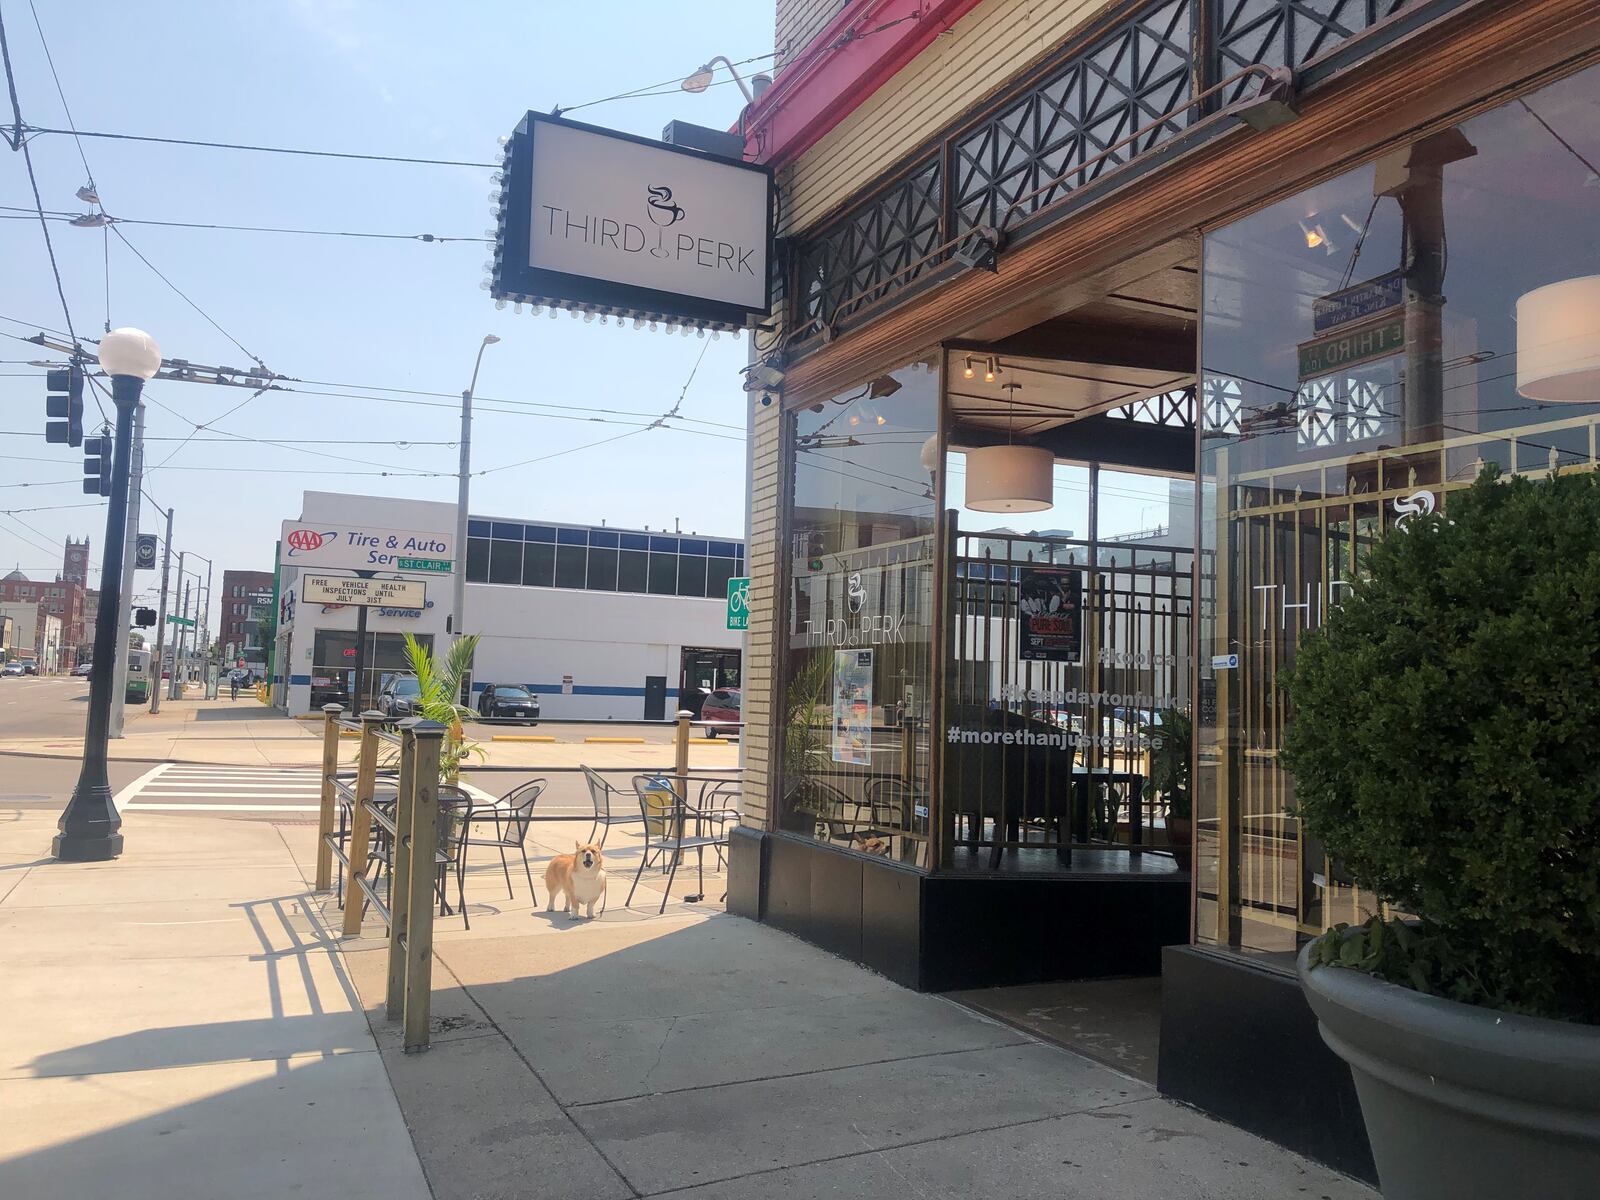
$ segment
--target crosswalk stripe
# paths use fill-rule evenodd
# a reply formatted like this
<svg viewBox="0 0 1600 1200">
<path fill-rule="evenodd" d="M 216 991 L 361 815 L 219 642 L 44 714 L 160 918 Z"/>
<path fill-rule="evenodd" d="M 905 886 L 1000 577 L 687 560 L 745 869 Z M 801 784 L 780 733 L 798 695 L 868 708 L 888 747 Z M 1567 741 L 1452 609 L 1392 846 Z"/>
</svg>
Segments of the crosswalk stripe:
<svg viewBox="0 0 1600 1200">
<path fill-rule="evenodd" d="M 144 810 L 202 812 L 317 812 L 321 805 L 307 801 L 319 801 L 321 789 L 320 771 L 316 768 L 227 767 L 192 764 L 163 764 L 127 788 L 118 805 L 124 810 Z"/>
</svg>

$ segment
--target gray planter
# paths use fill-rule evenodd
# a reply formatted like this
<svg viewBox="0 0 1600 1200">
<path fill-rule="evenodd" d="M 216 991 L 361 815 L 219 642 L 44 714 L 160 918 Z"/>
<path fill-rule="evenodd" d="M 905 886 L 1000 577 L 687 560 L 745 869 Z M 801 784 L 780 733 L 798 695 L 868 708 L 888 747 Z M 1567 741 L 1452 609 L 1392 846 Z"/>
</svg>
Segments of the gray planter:
<svg viewBox="0 0 1600 1200">
<path fill-rule="evenodd" d="M 1501 1200 L 1591 1200 L 1600 1194 L 1600 1028 L 1508 1014 L 1433 997 L 1341 967 L 1308 968 L 1309 945 L 1299 956 L 1299 977 L 1327 1045 L 1351 1066 L 1385 1200 L 1467 1200 L 1476 1196 Z"/>
</svg>

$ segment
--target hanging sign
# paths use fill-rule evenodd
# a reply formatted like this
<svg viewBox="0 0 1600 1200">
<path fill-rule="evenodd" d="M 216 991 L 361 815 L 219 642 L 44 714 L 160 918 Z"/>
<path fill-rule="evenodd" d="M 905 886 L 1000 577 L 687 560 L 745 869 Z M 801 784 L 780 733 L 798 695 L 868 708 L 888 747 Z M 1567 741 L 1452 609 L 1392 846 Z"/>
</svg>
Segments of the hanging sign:
<svg viewBox="0 0 1600 1200">
<path fill-rule="evenodd" d="M 833 762 L 870 765 L 871 755 L 874 651 L 870 650 L 837 650 L 834 656 L 834 696 L 831 747 L 831 757 Z"/>
<path fill-rule="evenodd" d="M 1082 629 L 1082 571 L 1075 569 L 1040 567 L 1022 568 L 1018 585 L 1019 637 L 1019 657 L 1024 660 L 1076 663 L 1081 659 Z"/>
<path fill-rule="evenodd" d="M 1363 321 L 1404 304 L 1404 277 L 1402 272 L 1395 271 L 1313 300 L 1313 331 L 1319 334 L 1347 325 Z"/>
<path fill-rule="evenodd" d="M 447 570 L 454 557 L 454 534 L 419 530 L 401 530 L 335 522 L 284 521 L 281 534 L 281 562 L 286 566 L 363 570 Z"/>
<path fill-rule="evenodd" d="M 146 570 L 155 569 L 157 556 L 157 539 L 155 534 L 138 534 L 136 544 L 135 569 Z"/>
<path fill-rule="evenodd" d="M 386 606 L 396 609 L 421 610 L 425 603 L 425 584 L 419 580 L 382 579 L 306 574 L 301 577 L 301 595 L 306 602 L 334 605 L 367 606 Z"/>
<path fill-rule="evenodd" d="M 772 178 L 770 168 L 530 112 L 508 142 L 496 215 L 497 235 L 489 290 L 494 299 L 575 309 L 591 314 L 726 329 L 742 328 L 751 316 L 765 318 L 771 310 Z"/>
</svg>

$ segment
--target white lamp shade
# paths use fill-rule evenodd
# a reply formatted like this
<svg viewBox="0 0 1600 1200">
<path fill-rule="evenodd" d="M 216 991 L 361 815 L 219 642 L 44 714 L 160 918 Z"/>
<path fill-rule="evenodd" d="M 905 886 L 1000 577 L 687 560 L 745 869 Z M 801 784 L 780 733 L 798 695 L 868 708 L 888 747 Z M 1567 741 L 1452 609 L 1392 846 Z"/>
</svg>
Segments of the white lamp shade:
<svg viewBox="0 0 1600 1200">
<path fill-rule="evenodd" d="M 1600 403 L 1600 276 L 1584 276 L 1557 282 L 1525 293 L 1517 300 L 1517 392 L 1526 398 L 1542 402 Z"/>
<path fill-rule="evenodd" d="M 1000 445 L 967 450 L 966 456 L 965 506 L 970 510 L 985 512 L 1030 512 L 1050 509 L 1053 505 L 1053 454 L 1046 448 L 1021 445 Z"/>
<path fill-rule="evenodd" d="M 923 469 L 930 474 L 937 474 L 938 464 L 938 435 L 935 434 L 926 439 L 920 450 L 920 462 Z"/>
<path fill-rule="evenodd" d="M 134 376 L 144 380 L 154 378 L 162 362 L 159 346 L 149 334 L 136 328 L 122 327 L 109 332 L 102 337 L 99 344 L 99 362 L 107 374 L 113 376 Z"/>
</svg>

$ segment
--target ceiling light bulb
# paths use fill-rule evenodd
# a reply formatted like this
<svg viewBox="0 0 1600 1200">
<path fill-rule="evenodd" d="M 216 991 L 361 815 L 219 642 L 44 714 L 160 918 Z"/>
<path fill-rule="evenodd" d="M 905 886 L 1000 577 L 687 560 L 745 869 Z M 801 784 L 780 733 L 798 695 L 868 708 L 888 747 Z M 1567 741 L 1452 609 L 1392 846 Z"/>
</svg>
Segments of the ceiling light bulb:
<svg viewBox="0 0 1600 1200">
<path fill-rule="evenodd" d="M 963 378 L 970 380 L 974 378 L 975 372 L 972 362 L 972 360 L 969 356 L 965 361 L 963 373 Z"/>
<path fill-rule="evenodd" d="M 876 418 L 876 425 L 881 426 L 886 425 L 887 421 L 886 417 L 879 413 Z"/>
<path fill-rule="evenodd" d="M 991 383 L 995 381 L 996 377 L 996 369 L 992 363 L 986 366 L 983 378 L 985 382 Z"/>
<path fill-rule="evenodd" d="M 1320 225 L 1314 226 L 1309 225 L 1304 221 L 1299 221 L 1298 223 L 1304 237 L 1307 249 L 1314 249 L 1323 245 L 1326 240 L 1325 235 Z"/>
</svg>

